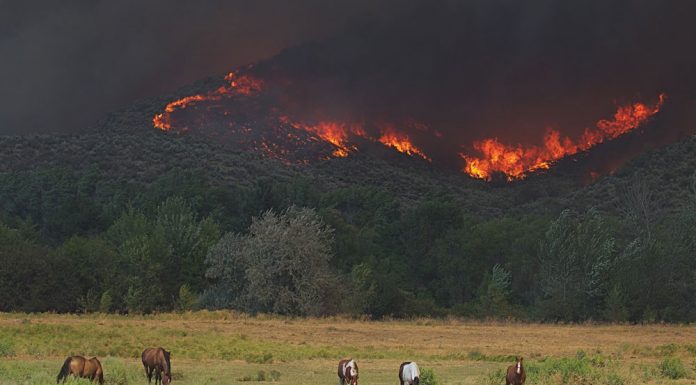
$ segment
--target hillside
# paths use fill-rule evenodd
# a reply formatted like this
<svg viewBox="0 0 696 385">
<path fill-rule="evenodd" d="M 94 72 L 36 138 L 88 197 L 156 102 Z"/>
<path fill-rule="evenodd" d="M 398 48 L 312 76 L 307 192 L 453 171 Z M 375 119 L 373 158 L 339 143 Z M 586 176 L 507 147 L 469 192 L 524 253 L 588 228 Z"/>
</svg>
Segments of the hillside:
<svg viewBox="0 0 696 385">
<path fill-rule="evenodd" d="M 71 135 L 0 136 L 0 171 L 7 172 L 45 168 L 64 168 L 79 170 L 95 166 L 108 175 L 146 183 L 171 170 L 188 170 L 205 175 L 207 179 L 220 186 L 249 186 L 261 179 L 286 181 L 298 176 L 313 180 L 318 191 L 326 191 L 353 186 L 371 187 L 387 191 L 409 204 L 432 194 L 448 194 L 474 214 L 497 215 L 505 212 L 557 214 L 563 208 L 582 208 L 595 207 L 612 212 L 617 205 L 618 194 L 622 187 L 639 179 L 648 185 L 660 210 L 677 211 L 686 201 L 693 171 L 696 165 L 696 142 L 691 136 L 661 148 L 647 150 L 612 173 L 590 181 L 586 176 L 586 164 L 597 160 L 586 161 L 587 155 L 581 154 L 562 160 L 550 170 L 530 175 L 526 180 L 509 183 L 503 180 L 488 183 L 474 179 L 456 170 L 444 169 L 393 151 L 382 149 L 356 153 L 346 158 L 334 158 L 305 165 L 291 164 L 267 157 L 252 149 L 235 148 L 213 138 L 194 134 L 163 133 L 151 127 L 151 119 L 163 100 L 146 100 L 124 110 L 111 114 L 91 128 Z M 211 85 L 209 80 L 196 86 L 180 90 L 176 95 L 183 95 Z M 608 151 L 622 151 L 615 146 Z"/>
<path fill-rule="evenodd" d="M 696 307 L 684 306 L 695 293 L 692 230 L 696 225 L 690 189 L 696 162 L 696 139 L 690 136 L 663 147 L 645 148 L 644 141 L 662 129 L 664 121 L 560 161 L 549 169 L 509 183 L 501 174 L 488 183 L 386 147 L 366 145 L 349 156 L 303 162 L 288 162 L 219 135 L 220 126 L 211 131 L 163 132 L 152 127 L 152 116 L 172 99 L 210 88 L 219 80 L 210 79 L 162 99 L 142 101 L 111 115 L 76 135 L 0 136 L 0 283 L 0 310 L 147 312 L 200 307 L 301 314 L 354 313 L 373 317 L 452 314 L 476 317 L 512 317 L 525 319 L 578 321 L 589 319 L 690 321 L 696 316 Z M 296 274 L 272 278 L 282 292 L 311 288 L 321 294 L 319 299 L 297 292 L 292 306 L 256 302 L 250 281 L 240 286 L 224 264 L 233 259 L 236 267 L 257 248 L 273 250 L 271 261 L 282 261 L 284 254 L 303 257 L 308 244 L 318 244 L 318 262 L 302 262 L 324 278 L 295 282 Z M 621 163 L 608 175 L 586 176 L 607 153 L 616 153 L 639 144 L 645 151 L 626 163 Z M 302 223 L 289 239 L 283 226 Z M 307 154 L 325 150 L 319 142 L 308 147 Z M 304 231 L 317 223 L 329 225 L 314 232 Z M 223 250 L 247 250 L 239 254 L 217 254 Z M 297 211 L 293 206 L 310 207 L 311 211 Z M 61 273 L 65 265 L 81 267 Z M 574 287 L 568 295 L 565 283 Z"/>
</svg>

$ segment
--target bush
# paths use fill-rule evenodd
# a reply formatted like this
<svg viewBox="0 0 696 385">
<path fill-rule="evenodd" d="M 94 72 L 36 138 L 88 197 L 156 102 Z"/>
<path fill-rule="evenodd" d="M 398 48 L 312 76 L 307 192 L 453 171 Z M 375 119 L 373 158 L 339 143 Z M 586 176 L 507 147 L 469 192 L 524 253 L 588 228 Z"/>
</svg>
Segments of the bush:
<svg viewBox="0 0 696 385">
<path fill-rule="evenodd" d="M 679 358 L 673 357 L 668 357 L 661 362 L 659 366 L 660 371 L 663 376 L 672 379 L 678 379 L 686 377 L 687 373 L 685 368 L 682 362 Z"/>
<path fill-rule="evenodd" d="M 420 383 L 422 385 L 439 385 L 439 382 L 432 369 L 427 368 L 423 368 L 425 369 L 421 370 Z"/>
</svg>

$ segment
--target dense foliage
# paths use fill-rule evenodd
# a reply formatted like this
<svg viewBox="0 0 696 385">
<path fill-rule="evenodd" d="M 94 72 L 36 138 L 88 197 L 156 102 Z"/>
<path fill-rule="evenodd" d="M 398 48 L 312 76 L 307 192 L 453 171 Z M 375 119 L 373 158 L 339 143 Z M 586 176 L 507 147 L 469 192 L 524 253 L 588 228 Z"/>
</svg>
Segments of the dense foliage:
<svg viewBox="0 0 696 385">
<path fill-rule="evenodd" d="M 472 317 L 509 317 L 555 321 L 607 320 L 612 321 L 694 321 L 696 315 L 696 197 L 672 212 L 655 210 L 649 190 L 637 179 L 617 196 L 621 206 L 612 212 L 585 207 L 550 212 L 511 210 L 504 214 L 479 215 L 446 193 L 431 194 L 407 205 L 389 192 L 369 187 L 343 187 L 322 191 L 302 177 L 280 181 L 265 178 L 244 186 L 221 186 L 199 173 L 176 170 L 147 182 L 110 175 L 95 167 L 78 171 L 61 168 L 39 168 L 35 170 L 0 173 L 0 311 L 71 311 L 147 312 L 200 307 L 224 308 L 298 315 L 318 315 L 338 312 L 369 315 L 373 317 L 453 314 Z"/>
</svg>

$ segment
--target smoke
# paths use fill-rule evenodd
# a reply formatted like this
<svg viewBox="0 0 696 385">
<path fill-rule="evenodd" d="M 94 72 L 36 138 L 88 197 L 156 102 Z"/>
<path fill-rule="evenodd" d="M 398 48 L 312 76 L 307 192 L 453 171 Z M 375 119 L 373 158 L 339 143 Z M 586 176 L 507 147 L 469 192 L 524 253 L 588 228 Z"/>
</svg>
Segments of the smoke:
<svg viewBox="0 0 696 385">
<path fill-rule="evenodd" d="M 278 85 L 277 92 L 294 115 L 306 119 L 327 119 L 401 122 L 406 118 L 427 123 L 442 133 L 441 140 L 413 129 L 410 134 L 428 154 L 448 154 L 454 163 L 459 146 L 487 137 L 497 137 L 505 143 L 539 144 L 547 128 L 558 129 L 565 137 L 578 138 L 586 127 L 593 127 L 598 120 L 612 117 L 618 105 L 637 101 L 654 102 L 661 91 L 670 95 L 670 104 L 694 98 L 696 52 L 690 48 L 696 35 L 696 23 L 692 22 L 696 3 L 675 1 L 666 2 L 644 1 L 471 0 L 467 1 L 415 1 L 398 8 L 388 15 L 377 15 L 353 24 L 330 39 L 289 49 L 272 59 L 260 63 L 254 70 L 259 76 Z"/>
<path fill-rule="evenodd" d="M 37 1 L 0 1 L 0 134 L 69 132 L 83 129 L 106 113 L 125 106 L 139 98 L 162 95 L 201 78 L 223 74 L 231 68 L 272 56 L 286 47 L 329 36 L 357 14 L 378 12 L 382 6 L 369 1 L 277 0 L 246 1 L 242 0 L 177 1 L 165 0 L 80 0 L 58 1 L 41 0 Z"/>
<path fill-rule="evenodd" d="M 81 1 L 58 2 L 45 0 L 39 3 L 16 2 L 0 14 L 0 83 L 0 133 L 72 131 L 83 128 L 106 113 L 131 103 L 134 99 L 161 95 L 200 78 L 223 74 L 234 67 L 261 60 L 252 70 L 264 79 L 292 116 L 300 118 L 402 123 L 406 120 L 426 123 L 441 133 L 440 137 L 421 129 L 408 132 L 417 145 L 433 155 L 446 154 L 453 163 L 461 164 L 456 154 L 477 139 L 496 137 L 506 143 L 538 144 L 547 128 L 557 129 L 565 136 L 576 137 L 599 119 L 610 118 L 617 105 L 633 101 L 653 101 L 661 91 L 668 93 L 670 103 L 694 100 L 696 52 L 691 47 L 696 28 L 691 19 L 696 7 L 691 1 L 609 0 L 558 1 L 554 0 L 418 0 L 362 1 L 284 0 L 175 2 L 167 0 Z"/>
</svg>

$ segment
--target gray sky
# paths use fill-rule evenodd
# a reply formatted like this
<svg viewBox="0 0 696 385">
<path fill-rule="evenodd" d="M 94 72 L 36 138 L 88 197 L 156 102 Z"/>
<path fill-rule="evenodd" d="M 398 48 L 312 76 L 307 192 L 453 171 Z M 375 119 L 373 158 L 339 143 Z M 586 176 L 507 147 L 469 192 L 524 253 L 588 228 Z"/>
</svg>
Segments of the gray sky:
<svg viewBox="0 0 696 385">
<path fill-rule="evenodd" d="M 82 129 L 109 112 L 127 105 L 135 99 L 164 94 L 198 79 L 223 74 L 232 68 L 271 56 L 289 46 L 329 36 L 355 17 L 378 10 L 382 6 L 368 0 L 349 1 L 305 0 L 231 0 L 183 1 L 161 0 L 27 0 L 0 0 L 0 134 L 66 132 Z"/>
</svg>

